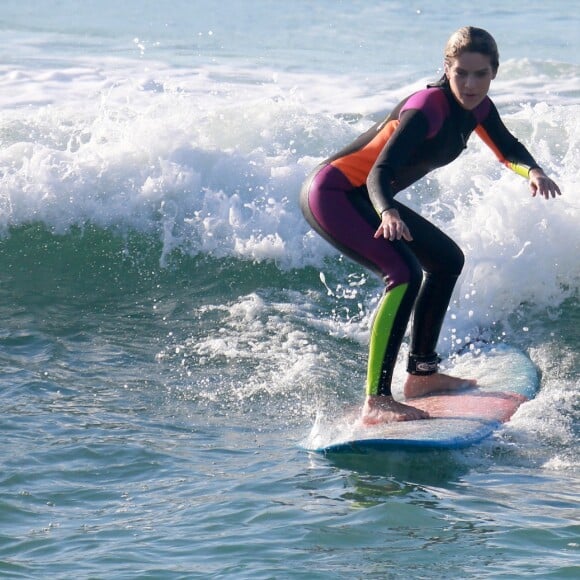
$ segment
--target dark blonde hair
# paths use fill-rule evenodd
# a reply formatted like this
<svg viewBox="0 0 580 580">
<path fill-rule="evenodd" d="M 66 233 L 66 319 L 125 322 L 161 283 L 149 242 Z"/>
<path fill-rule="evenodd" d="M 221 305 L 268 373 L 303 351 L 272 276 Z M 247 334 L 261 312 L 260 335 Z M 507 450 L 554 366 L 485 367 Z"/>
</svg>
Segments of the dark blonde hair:
<svg viewBox="0 0 580 580">
<path fill-rule="evenodd" d="M 496 73 L 499 67 L 499 53 L 496 42 L 490 33 L 480 28 L 469 26 L 465 26 L 453 33 L 447 42 L 444 53 L 444 61 L 447 66 L 451 66 L 453 60 L 466 52 L 473 52 L 482 54 L 489 57 L 493 72 Z"/>
</svg>

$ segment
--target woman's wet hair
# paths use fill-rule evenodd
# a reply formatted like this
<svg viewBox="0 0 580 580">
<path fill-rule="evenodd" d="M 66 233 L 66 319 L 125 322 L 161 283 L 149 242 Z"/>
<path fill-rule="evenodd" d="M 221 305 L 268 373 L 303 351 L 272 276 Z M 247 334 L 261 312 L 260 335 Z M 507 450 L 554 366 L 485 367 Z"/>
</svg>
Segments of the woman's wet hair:
<svg viewBox="0 0 580 580">
<path fill-rule="evenodd" d="M 494 73 L 496 73 L 499 67 L 499 53 L 496 42 L 490 33 L 483 29 L 470 26 L 465 26 L 453 33 L 447 42 L 444 52 L 444 58 L 446 65 L 451 66 L 452 62 L 461 55 L 466 52 L 473 52 L 488 56 Z"/>
</svg>

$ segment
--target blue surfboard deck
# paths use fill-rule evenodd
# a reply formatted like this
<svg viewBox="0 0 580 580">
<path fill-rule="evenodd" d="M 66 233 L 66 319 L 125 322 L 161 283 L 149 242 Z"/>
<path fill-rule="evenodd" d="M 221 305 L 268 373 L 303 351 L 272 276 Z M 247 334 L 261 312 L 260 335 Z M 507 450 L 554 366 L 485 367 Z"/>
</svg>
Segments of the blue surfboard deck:
<svg viewBox="0 0 580 580">
<path fill-rule="evenodd" d="M 512 347 L 501 345 L 463 354 L 455 359 L 444 371 L 452 375 L 478 379 L 478 388 L 456 392 L 440 393 L 405 401 L 428 412 L 431 419 L 364 426 L 359 419 L 359 411 L 349 413 L 338 419 L 326 420 L 320 416 L 303 446 L 310 450 L 325 454 L 338 453 L 364 453 L 389 450 L 422 451 L 437 449 L 460 449 L 479 443 L 494 433 L 500 426 L 511 418 L 521 404 L 533 398 L 539 389 L 539 377 L 536 367 L 524 353 Z"/>
</svg>

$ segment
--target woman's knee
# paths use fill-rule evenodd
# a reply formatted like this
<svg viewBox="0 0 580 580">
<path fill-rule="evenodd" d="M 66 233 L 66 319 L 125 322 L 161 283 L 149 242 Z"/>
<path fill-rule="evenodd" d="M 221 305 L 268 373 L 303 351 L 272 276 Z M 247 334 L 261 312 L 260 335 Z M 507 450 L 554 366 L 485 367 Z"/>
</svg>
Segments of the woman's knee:
<svg viewBox="0 0 580 580">
<path fill-rule="evenodd" d="M 380 267 L 380 272 L 385 282 L 387 291 L 404 284 L 407 285 L 408 291 L 415 296 L 418 292 L 423 280 L 423 270 L 418 260 L 411 253 L 402 251 L 400 242 L 391 243 L 394 251 L 398 245 L 399 252 L 393 251 L 386 264 L 382 263 Z"/>
<path fill-rule="evenodd" d="M 465 263 L 465 256 L 463 252 L 459 247 L 460 246 L 455 245 L 454 251 L 450 260 L 447 266 L 451 275 L 459 276 L 461 273 Z"/>
<path fill-rule="evenodd" d="M 430 263 L 425 269 L 426 272 L 430 274 L 435 274 L 448 276 L 456 278 L 461 274 L 465 263 L 465 256 L 462 250 L 455 243 L 450 240 L 450 244 L 444 250 L 440 252 L 436 261 Z"/>
</svg>

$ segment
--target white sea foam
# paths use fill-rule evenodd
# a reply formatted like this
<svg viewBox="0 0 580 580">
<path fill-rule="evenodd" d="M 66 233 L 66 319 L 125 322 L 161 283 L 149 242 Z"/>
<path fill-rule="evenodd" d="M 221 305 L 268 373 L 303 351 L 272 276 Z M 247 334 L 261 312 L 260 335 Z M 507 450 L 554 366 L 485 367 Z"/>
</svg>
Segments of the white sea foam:
<svg viewBox="0 0 580 580">
<path fill-rule="evenodd" d="M 95 61 L 85 58 L 76 66 L 60 70 L 9 68 L 0 71 L 0 228 L 4 231 L 35 220 L 58 233 L 88 222 L 107 228 L 131 229 L 161 237 L 164 255 L 173 250 L 255 260 L 275 260 L 282 268 L 321 264 L 336 252 L 310 231 L 298 208 L 298 193 L 305 176 L 320 160 L 348 142 L 406 93 L 426 84 L 423 78 L 406 86 L 376 91 L 379 78 L 315 77 L 307 73 L 275 73 L 268 69 L 236 69 L 222 65 L 197 69 L 174 68 L 162 64 L 115 60 Z M 570 65 L 528 62 L 506 62 L 493 90 L 507 123 L 562 186 L 564 197 L 554 200 L 530 199 L 525 181 L 500 166 L 491 153 L 474 136 L 467 152 L 456 162 L 436 172 L 400 196 L 400 200 L 416 206 L 452 235 L 465 250 L 469 259 L 455 298 L 463 311 L 468 311 L 472 324 L 484 324 L 491 311 L 507 314 L 523 301 L 555 306 L 578 289 L 578 201 L 574 191 L 580 163 L 578 152 L 578 105 L 570 102 L 579 93 L 578 76 L 570 78 Z M 524 105 L 518 103 L 523 87 Z"/>
</svg>

